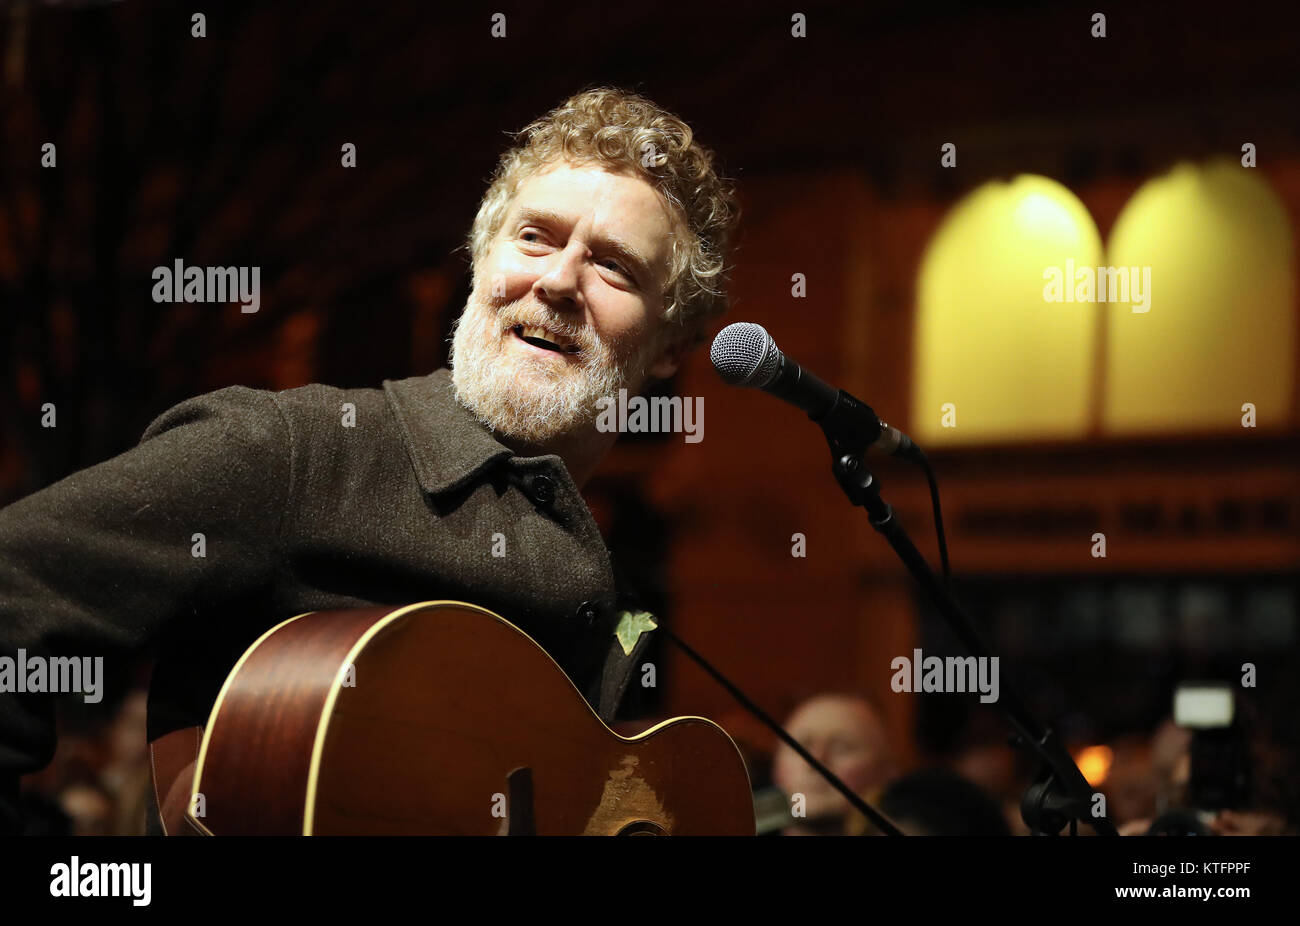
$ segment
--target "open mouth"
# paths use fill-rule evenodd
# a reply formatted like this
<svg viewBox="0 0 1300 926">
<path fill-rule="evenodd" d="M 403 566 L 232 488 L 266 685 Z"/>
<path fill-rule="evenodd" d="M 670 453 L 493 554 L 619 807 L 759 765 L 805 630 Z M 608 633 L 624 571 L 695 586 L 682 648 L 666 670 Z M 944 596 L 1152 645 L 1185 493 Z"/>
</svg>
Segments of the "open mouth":
<svg viewBox="0 0 1300 926">
<path fill-rule="evenodd" d="M 535 347 L 561 354 L 570 354 L 577 353 L 580 349 L 578 345 L 566 336 L 535 326 L 518 324 L 509 328 L 515 337 Z"/>
</svg>

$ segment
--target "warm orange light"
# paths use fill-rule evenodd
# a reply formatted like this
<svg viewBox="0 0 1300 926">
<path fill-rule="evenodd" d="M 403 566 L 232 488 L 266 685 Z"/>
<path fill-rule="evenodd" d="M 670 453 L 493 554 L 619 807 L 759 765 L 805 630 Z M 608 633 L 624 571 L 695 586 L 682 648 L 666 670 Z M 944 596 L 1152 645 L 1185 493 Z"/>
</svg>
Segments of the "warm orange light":
<svg viewBox="0 0 1300 926">
<path fill-rule="evenodd" d="M 1102 784 L 1107 778 L 1113 762 L 1114 756 L 1111 748 L 1104 745 L 1086 747 L 1077 753 L 1075 761 L 1090 786 L 1096 787 Z"/>
</svg>

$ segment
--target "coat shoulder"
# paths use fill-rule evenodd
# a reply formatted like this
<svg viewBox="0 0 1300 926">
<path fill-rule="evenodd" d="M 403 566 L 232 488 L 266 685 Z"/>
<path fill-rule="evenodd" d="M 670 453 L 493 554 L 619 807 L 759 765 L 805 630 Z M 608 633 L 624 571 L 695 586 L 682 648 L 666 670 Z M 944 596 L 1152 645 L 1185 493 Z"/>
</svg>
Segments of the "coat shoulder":
<svg viewBox="0 0 1300 926">
<path fill-rule="evenodd" d="M 343 388 L 325 384 L 314 383 L 284 390 L 272 394 L 286 416 L 294 420 L 309 421 L 335 422 L 351 410 L 359 416 L 362 411 L 383 411 L 387 407 L 383 390 L 377 387 Z"/>
</svg>

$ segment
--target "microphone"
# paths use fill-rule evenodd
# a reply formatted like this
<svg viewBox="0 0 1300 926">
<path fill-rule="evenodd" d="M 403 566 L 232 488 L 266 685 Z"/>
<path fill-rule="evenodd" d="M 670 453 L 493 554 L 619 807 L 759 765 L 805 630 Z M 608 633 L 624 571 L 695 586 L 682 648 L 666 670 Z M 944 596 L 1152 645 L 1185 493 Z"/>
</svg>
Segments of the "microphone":
<svg viewBox="0 0 1300 926">
<path fill-rule="evenodd" d="M 823 428 L 829 438 L 850 453 L 874 447 L 891 455 L 917 461 L 921 451 L 904 433 L 882 421 L 870 407 L 843 390 L 837 389 L 803 368 L 779 349 L 767 331 L 758 324 L 738 322 L 726 326 L 714 339 L 710 351 L 710 358 L 719 375 L 727 384 L 761 389 L 801 409 Z"/>
</svg>

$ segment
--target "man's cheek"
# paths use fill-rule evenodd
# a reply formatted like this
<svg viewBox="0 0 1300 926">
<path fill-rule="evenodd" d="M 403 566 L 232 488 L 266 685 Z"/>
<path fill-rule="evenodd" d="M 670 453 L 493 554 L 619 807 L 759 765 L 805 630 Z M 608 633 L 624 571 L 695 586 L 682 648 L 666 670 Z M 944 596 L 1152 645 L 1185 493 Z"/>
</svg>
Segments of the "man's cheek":
<svg viewBox="0 0 1300 926">
<path fill-rule="evenodd" d="M 856 762 L 841 769 L 833 769 L 854 791 L 860 790 L 871 784 L 874 777 L 872 766 L 868 763 Z"/>
<path fill-rule="evenodd" d="M 537 277 L 536 273 L 521 261 L 512 262 L 507 259 L 492 267 L 482 282 L 483 286 L 482 298 L 491 305 L 500 307 L 520 299 L 527 295 Z"/>
</svg>

